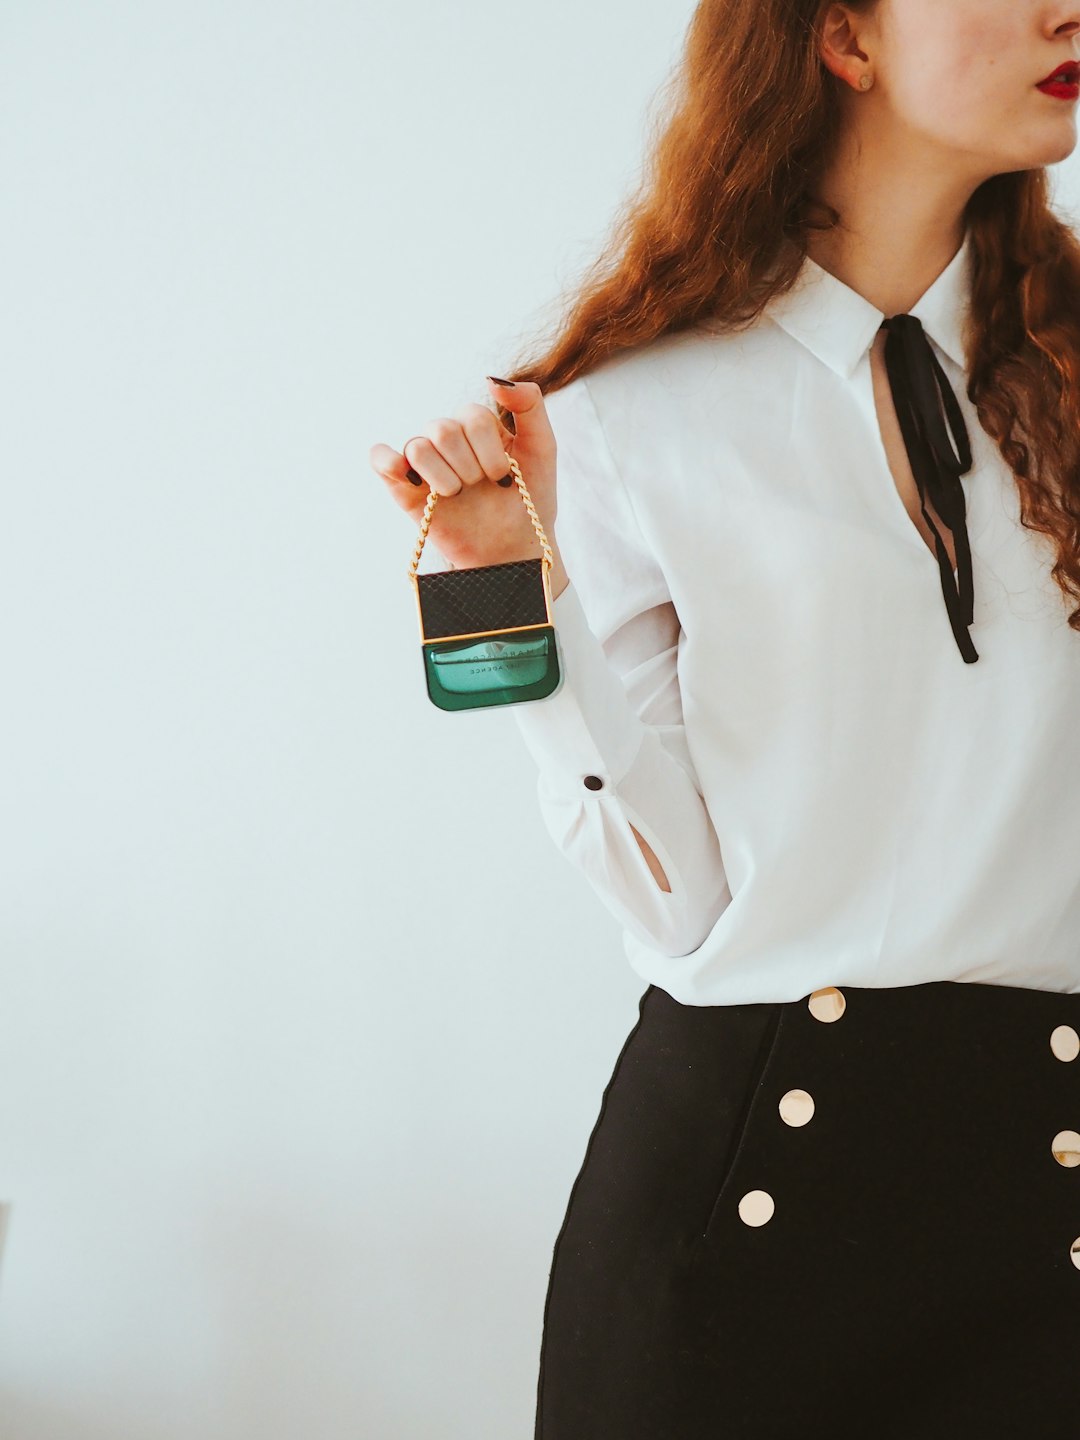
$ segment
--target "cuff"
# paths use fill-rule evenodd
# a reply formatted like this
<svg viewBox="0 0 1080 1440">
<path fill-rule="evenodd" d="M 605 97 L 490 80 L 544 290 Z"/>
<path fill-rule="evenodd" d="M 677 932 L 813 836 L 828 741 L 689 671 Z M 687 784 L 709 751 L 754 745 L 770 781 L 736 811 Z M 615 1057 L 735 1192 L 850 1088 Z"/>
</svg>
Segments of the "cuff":
<svg viewBox="0 0 1080 1440">
<path fill-rule="evenodd" d="M 648 729 L 632 707 L 621 680 L 589 625 L 572 580 L 552 603 L 552 615 L 562 675 L 559 688 L 548 697 L 511 706 L 516 722 L 550 793 L 573 798 L 598 797 L 617 786 L 633 764 Z"/>
</svg>

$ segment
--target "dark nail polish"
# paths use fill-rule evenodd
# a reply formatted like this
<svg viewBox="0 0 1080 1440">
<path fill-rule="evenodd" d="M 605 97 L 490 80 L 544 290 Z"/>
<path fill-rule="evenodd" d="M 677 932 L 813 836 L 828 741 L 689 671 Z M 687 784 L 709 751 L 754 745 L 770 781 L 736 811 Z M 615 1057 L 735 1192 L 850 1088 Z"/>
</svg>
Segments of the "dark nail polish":
<svg viewBox="0 0 1080 1440">
<path fill-rule="evenodd" d="M 505 488 L 508 487 L 514 483 L 514 478 L 512 474 L 507 474 L 507 475 L 498 480 L 497 484 Z"/>
<path fill-rule="evenodd" d="M 423 483 L 423 479 L 411 466 L 407 470 L 407 478 L 415 485 L 419 485 Z"/>
<path fill-rule="evenodd" d="M 499 385 L 514 389 L 516 382 L 501 379 L 501 378 L 493 376 L 487 376 L 488 379 Z"/>
</svg>

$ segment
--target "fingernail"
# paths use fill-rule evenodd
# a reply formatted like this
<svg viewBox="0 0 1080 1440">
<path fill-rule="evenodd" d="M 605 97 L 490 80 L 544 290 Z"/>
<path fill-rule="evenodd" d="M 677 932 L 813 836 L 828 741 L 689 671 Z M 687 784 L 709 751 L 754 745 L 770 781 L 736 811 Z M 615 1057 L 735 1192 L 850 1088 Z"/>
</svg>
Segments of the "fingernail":
<svg viewBox="0 0 1080 1440">
<path fill-rule="evenodd" d="M 513 484 L 514 478 L 512 474 L 507 474 L 507 475 L 498 480 L 497 484 L 505 488 Z"/>
<path fill-rule="evenodd" d="M 486 378 L 498 385 L 510 388 L 514 388 L 517 382 L 515 382 L 488 375 Z"/>
<path fill-rule="evenodd" d="M 422 477 L 411 467 L 409 467 L 406 473 L 409 480 L 415 485 L 419 485 L 423 483 Z"/>
</svg>

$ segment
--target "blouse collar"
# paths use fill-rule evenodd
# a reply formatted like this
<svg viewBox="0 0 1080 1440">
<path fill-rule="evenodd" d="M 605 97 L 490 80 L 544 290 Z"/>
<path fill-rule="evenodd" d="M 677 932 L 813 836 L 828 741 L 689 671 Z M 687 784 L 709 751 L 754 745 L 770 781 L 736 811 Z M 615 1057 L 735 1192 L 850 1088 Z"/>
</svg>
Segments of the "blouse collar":
<svg viewBox="0 0 1080 1440">
<path fill-rule="evenodd" d="M 765 311 L 789 334 L 842 377 L 848 379 L 871 344 L 886 314 L 807 255 L 791 290 L 770 300 Z M 949 263 L 907 313 L 919 319 L 930 339 L 962 369 L 966 368 L 962 337 L 970 299 L 970 231 L 966 231 L 960 248 Z"/>
</svg>

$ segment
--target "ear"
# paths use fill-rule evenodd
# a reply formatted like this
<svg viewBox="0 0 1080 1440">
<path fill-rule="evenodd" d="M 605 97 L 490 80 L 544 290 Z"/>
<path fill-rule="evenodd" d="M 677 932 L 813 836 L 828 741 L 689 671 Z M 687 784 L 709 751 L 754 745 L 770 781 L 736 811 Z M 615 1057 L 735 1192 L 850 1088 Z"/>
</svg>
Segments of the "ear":
<svg viewBox="0 0 1080 1440">
<path fill-rule="evenodd" d="M 870 57 L 860 43 L 860 39 L 865 39 L 869 26 L 869 17 L 856 12 L 841 3 L 833 3 L 822 15 L 818 28 L 820 57 L 827 70 L 856 91 L 860 88 L 860 77 Z"/>
</svg>

